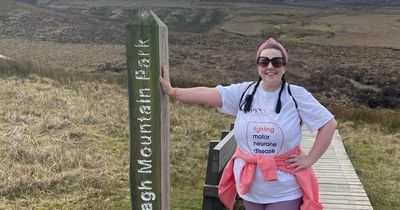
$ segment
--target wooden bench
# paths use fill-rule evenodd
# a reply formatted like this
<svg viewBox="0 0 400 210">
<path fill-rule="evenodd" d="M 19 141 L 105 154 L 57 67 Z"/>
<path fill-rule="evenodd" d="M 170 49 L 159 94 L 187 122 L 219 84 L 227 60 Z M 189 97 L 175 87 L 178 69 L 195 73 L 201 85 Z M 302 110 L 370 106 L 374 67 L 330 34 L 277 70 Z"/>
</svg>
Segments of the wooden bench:
<svg viewBox="0 0 400 210">
<path fill-rule="evenodd" d="M 332 143 L 326 152 L 313 167 L 319 182 L 320 189 L 319 193 L 321 202 L 324 206 L 324 210 L 352 210 L 356 209 L 373 210 L 372 206 L 356 173 L 347 155 L 341 137 L 336 129 Z M 232 131 L 223 131 L 221 134 L 221 141 L 215 140 L 210 142 L 206 177 L 203 194 L 203 203 L 202 210 L 221 210 L 225 208 L 218 198 L 218 184 L 222 174 L 223 169 L 236 149 L 236 142 Z M 311 133 L 307 130 L 303 128 L 302 147 L 307 154 L 313 143 L 316 134 Z M 231 125 L 231 130 L 233 129 L 233 125 Z"/>
</svg>

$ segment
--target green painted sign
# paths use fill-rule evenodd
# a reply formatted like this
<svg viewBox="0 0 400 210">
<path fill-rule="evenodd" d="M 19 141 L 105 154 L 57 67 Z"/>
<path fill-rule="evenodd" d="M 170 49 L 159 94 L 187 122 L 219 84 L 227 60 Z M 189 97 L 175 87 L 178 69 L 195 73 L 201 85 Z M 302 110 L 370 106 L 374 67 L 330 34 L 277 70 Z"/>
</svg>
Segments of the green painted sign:
<svg viewBox="0 0 400 210">
<path fill-rule="evenodd" d="M 161 65 L 164 64 L 168 65 L 168 30 L 165 24 L 151 11 L 141 11 L 127 26 L 127 41 L 126 45 L 127 53 L 129 101 L 130 133 L 130 176 L 131 202 L 133 210 L 169 210 L 169 193 L 170 189 L 169 170 L 169 154 L 168 150 L 169 138 L 169 120 L 168 97 L 162 93 L 159 80 L 161 73 Z"/>
</svg>

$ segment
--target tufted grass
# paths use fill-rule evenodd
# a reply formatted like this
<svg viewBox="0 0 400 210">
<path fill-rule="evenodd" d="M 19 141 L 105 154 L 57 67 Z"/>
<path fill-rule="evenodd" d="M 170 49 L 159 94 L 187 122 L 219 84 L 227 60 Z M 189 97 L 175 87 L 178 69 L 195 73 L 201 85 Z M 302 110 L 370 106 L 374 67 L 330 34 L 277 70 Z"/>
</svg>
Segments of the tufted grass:
<svg viewBox="0 0 400 210">
<path fill-rule="evenodd" d="M 127 92 L 123 86 L 105 81 L 98 82 L 88 79 L 72 79 L 66 82 L 55 74 L 46 76 L 30 71 L 34 68 L 32 64 L 19 62 L 12 66 L 0 62 L 0 69 L 3 73 L 0 79 L 0 165 L 0 209 L 130 209 L 129 178 L 129 138 Z M 400 188 L 399 171 L 400 161 L 400 136 L 398 112 L 390 110 L 371 110 L 337 107 L 330 107 L 340 122 L 339 130 L 344 141 L 347 151 L 375 209 L 396 209 L 400 204 L 396 196 Z M 220 130 L 228 129 L 233 119 L 219 113 L 211 107 L 187 105 L 174 101 L 171 105 L 171 141 L 170 145 L 171 175 L 171 209 L 201 209 L 203 184 L 205 176 L 209 140 L 218 139 Z"/>
</svg>

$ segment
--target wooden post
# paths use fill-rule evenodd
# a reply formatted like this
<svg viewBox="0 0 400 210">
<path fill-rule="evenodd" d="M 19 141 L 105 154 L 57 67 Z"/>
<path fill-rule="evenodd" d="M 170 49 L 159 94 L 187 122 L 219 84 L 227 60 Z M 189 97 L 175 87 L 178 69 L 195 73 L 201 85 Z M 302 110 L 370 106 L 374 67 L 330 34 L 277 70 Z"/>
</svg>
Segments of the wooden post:
<svg viewBox="0 0 400 210">
<path fill-rule="evenodd" d="M 129 101 L 130 133 L 130 180 L 131 200 L 132 210 L 169 210 L 170 179 L 169 170 L 169 100 L 167 96 L 162 94 L 159 79 L 161 72 L 161 65 L 164 64 L 168 65 L 168 30 L 166 25 L 151 11 L 141 11 L 127 26 L 127 41 L 126 45 L 127 53 Z"/>
</svg>

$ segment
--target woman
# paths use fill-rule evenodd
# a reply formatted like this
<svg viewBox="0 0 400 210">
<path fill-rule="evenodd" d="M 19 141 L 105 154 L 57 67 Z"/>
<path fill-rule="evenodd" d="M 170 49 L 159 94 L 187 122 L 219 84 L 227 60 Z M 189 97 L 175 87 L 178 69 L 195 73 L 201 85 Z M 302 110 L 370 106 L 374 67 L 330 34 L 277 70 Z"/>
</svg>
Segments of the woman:
<svg viewBox="0 0 400 210">
<path fill-rule="evenodd" d="M 169 70 L 163 65 L 164 77 L 160 79 L 163 92 L 172 98 L 187 103 L 212 105 L 222 112 L 236 116 L 234 132 L 238 147 L 235 153 L 225 168 L 224 172 L 219 185 L 219 194 L 221 202 L 231 210 L 237 192 L 242 199 L 246 210 L 304 210 L 323 209 L 318 200 L 318 184 L 311 167 L 322 155 L 326 151 L 330 144 L 337 125 L 333 115 L 314 98 L 310 93 L 300 86 L 290 85 L 285 82 L 286 66 L 288 62 L 288 55 L 286 49 L 272 37 L 260 45 L 256 55 L 259 79 L 256 83 L 247 82 L 225 86 L 218 86 L 214 88 L 201 87 L 187 88 L 172 88 L 169 79 Z M 318 131 L 315 141 L 309 153 L 305 154 L 300 151 L 299 147 L 301 140 L 301 127 L 303 123 L 312 131 Z"/>
</svg>

